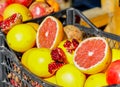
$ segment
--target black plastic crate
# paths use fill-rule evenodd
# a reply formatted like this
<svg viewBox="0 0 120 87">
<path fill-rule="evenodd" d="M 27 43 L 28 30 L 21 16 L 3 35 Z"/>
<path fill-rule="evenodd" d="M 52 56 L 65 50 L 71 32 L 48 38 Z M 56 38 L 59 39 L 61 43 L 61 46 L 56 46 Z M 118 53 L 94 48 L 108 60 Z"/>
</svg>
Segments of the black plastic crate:
<svg viewBox="0 0 120 87">
<path fill-rule="evenodd" d="M 18 57 L 20 57 L 20 53 L 15 52 L 9 48 L 6 42 L 5 36 L 1 31 L 0 33 L 0 87 L 60 87 L 60 86 L 50 83 L 41 79 L 35 75 L 33 74 L 24 67 L 20 62 Z M 84 32 L 83 40 L 84 39 L 93 36 L 99 36 L 105 38 L 108 42 L 111 48 L 113 48 L 120 49 L 120 36 L 119 36 L 109 33 L 104 32 L 99 29 L 96 28 L 82 13 L 82 12 L 76 9 L 72 8 L 67 8 L 69 9 L 63 10 L 57 13 L 49 14 L 60 19 L 63 24 L 64 25 L 68 25 L 68 24 L 77 26 L 78 28 Z M 25 22 L 23 23 L 30 22 L 35 22 L 40 24 L 42 21 L 46 16 L 43 17 L 34 19 Z M 79 20 L 83 20 L 90 26 L 89 28 L 81 25 L 79 21 Z M 17 86 L 13 79 L 16 79 L 19 83 Z M 14 85 L 10 84 L 13 83 L 14 83 Z M 36 84 L 37 86 L 33 85 Z"/>
</svg>

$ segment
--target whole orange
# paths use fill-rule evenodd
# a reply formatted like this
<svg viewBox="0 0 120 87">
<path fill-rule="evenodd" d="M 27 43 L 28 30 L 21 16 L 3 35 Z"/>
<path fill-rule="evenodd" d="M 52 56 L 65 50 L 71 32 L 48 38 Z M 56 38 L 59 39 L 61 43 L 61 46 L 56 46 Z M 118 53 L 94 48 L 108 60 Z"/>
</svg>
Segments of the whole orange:
<svg viewBox="0 0 120 87">
<path fill-rule="evenodd" d="M 33 27 L 27 24 L 19 24 L 15 26 L 7 33 L 6 38 L 7 42 L 9 46 L 9 47 L 18 52 L 24 52 L 29 49 L 33 47 L 35 45 L 36 37 L 36 32 Z"/>
</svg>

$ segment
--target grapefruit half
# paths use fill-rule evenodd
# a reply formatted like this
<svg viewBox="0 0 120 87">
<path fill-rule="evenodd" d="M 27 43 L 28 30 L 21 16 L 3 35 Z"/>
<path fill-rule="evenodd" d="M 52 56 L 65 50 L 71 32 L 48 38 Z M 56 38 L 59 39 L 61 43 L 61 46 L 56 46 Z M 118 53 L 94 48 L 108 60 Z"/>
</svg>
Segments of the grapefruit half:
<svg viewBox="0 0 120 87">
<path fill-rule="evenodd" d="M 52 49 L 57 47 L 58 45 L 62 40 L 64 35 L 63 26 L 61 22 L 56 18 L 52 16 L 47 16 L 42 22 L 39 27 L 37 31 L 37 35 L 36 42 L 38 48 L 45 47 L 43 48 L 48 48 Z"/>
<path fill-rule="evenodd" d="M 92 37 L 88 38 L 82 41 L 76 49 L 74 55 L 74 61 L 73 59 L 75 66 L 79 69 L 84 73 L 89 74 L 94 74 L 102 71 L 106 69 L 110 63 L 112 58 L 111 55 L 111 51 L 109 46 L 107 42 L 104 38 L 100 37 Z"/>
</svg>

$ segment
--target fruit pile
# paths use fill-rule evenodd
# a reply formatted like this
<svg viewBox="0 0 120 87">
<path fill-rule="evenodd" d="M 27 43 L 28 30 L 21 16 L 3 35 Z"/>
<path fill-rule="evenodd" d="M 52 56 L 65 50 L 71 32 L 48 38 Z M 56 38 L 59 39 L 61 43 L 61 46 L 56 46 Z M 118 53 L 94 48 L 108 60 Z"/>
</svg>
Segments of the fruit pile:
<svg viewBox="0 0 120 87">
<path fill-rule="evenodd" d="M 80 30 L 80 29 L 73 25 L 67 25 L 63 26 L 62 22 L 59 19 L 52 16 L 48 16 L 39 24 L 31 22 L 25 23 L 20 20 L 20 16 L 21 17 L 19 13 L 15 13 L 9 17 L 0 24 L 1 28 L 1 29 L 6 35 L 6 40 L 9 47 L 13 50 L 22 54 L 20 61 L 24 67 L 25 67 L 31 72 L 46 81 L 65 87 L 100 87 L 113 84 L 117 84 L 120 83 L 120 50 L 110 48 L 109 44 L 108 44 L 107 40 L 102 37 L 95 37 L 83 38 L 84 34 L 84 32 Z M 12 78 L 11 84 L 17 85 L 16 87 L 17 87 L 21 85 L 18 79 L 16 84 L 15 83 L 17 77 L 10 73 L 7 77 Z M 36 83 L 33 87 L 42 87 L 37 85 L 40 85 Z M 20 72 L 18 68 L 18 72 Z"/>
<path fill-rule="evenodd" d="M 51 13 L 56 12 L 60 10 L 60 7 L 57 1 L 55 0 L 0 0 L 0 21 L 3 21 L 4 20 L 15 13 L 20 13 L 22 15 L 22 19 L 23 21 L 30 20 L 30 19 L 39 17 L 50 14 Z"/>
</svg>

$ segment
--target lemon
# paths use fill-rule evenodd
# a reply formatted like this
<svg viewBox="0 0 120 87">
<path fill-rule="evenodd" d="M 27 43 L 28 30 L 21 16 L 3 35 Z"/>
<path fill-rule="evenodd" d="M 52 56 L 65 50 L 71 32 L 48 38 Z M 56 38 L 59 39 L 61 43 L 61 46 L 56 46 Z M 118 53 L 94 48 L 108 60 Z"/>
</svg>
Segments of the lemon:
<svg viewBox="0 0 120 87">
<path fill-rule="evenodd" d="M 29 20 L 32 19 L 32 15 L 28 8 L 21 4 L 15 3 L 14 4 L 10 4 L 9 7 L 8 5 L 4 11 L 3 16 L 4 20 L 5 19 L 9 17 L 13 14 L 16 13 L 20 13 L 22 15 L 23 19 L 23 21 Z"/>
<path fill-rule="evenodd" d="M 8 44 L 10 48 L 14 50 L 15 51 L 20 52 L 24 52 L 29 49 L 33 47 L 35 45 L 36 39 L 36 32 L 33 27 L 27 24 L 19 24 L 15 26 L 7 33 L 6 38 Z"/>
<path fill-rule="evenodd" d="M 86 79 L 86 78 L 85 74 L 84 74 L 77 69 L 73 64 L 67 64 L 63 66 L 57 71 L 56 76 L 56 78 L 57 84 L 63 87 L 83 87 L 84 83 Z"/>
<path fill-rule="evenodd" d="M 120 50 L 118 49 L 112 49 L 112 62 L 116 60 L 120 59 Z"/>
<path fill-rule="evenodd" d="M 101 87 L 109 85 L 108 84 L 106 80 L 106 76 L 105 73 L 98 73 L 96 74 L 90 75 L 86 80 L 84 86 L 85 87 Z"/>
</svg>

